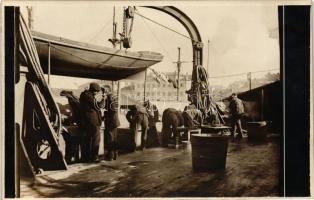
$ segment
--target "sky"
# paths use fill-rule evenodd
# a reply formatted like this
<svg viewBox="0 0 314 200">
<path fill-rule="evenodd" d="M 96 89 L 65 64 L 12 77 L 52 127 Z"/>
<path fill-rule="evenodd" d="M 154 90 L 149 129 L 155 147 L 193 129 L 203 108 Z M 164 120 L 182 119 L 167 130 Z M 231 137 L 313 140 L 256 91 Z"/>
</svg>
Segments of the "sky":
<svg viewBox="0 0 314 200">
<path fill-rule="evenodd" d="M 246 73 L 271 69 L 279 69 L 279 51 L 277 5 L 269 4 L 237 4 L 199 3 L 181 4 L 175 1 L 175 6 L 188 15 L 197 26 L 204 44 L 203 55 L 203 67 L 208 68 L 210 77 L 243 73 L 243 76 L 228 78 L 213 78 L 209 80 L 215 84 L 226 84 L 241 78 L 246 78 Z M 100 2 L 89 4 L 79 1 L 70 3 L 57 1 L 53 3 L 28 3 L 33 9 L 33 29 L 37 31 L 88 43 L 112 47 L 108 39 L 112 37 L 112 30 L 113 2 Z M 133 45 L 130 51 L 151 51 L 158 52 L 164 55 L 164 61 L 151 67 L 160 72 L 172 72 L 176 70 L 176 66 L 173 62 L 177 62 L 178 52 L 177 48 L 181 47 L 181 61 L 188 61 L 182 65 L 182 73 L 192 74 L 192 48 L 190 40 L 146 20 L 135 14 L 132 36 L 133 40 Z M 137 6 L 137 11 L 143 15 L 183 34 L 188 35 L 184 27 L 172 17 L 159 11 Z M 120 2 L 116 5 L 116 20 L 118 24 L 118 32 L 122 32 L 122 8 L 130 4 Z M 69 81 L 68 87 L 74 87 L 84 79 L 70 79 L 73 81 Z M 54 77 L 52 80 L 56 86 L 62 82 L 60 77 Z M 25 4 L 21 7 L 23 15 L 27 16 Z"/>
</svg>

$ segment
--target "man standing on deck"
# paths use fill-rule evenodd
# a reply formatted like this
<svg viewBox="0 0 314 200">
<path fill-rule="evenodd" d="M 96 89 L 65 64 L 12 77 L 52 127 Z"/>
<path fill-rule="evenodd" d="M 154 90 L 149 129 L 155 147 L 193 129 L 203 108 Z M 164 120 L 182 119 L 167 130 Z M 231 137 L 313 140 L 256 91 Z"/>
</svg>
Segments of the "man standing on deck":
<svg viewBox="0 0 314 200">
<path fill-rule="evenodd" d="M 151 145 L 158 146 L 159 144 L 159 138 L 157 129 L 156 124 L 158 122 L 159 118 L 159 113 L 158 109 L 156 105 L 151 103 L 148 99 L 144 104 L 145 107 L 148 115 L 148 129 L 147 133 L 149 138 L 153 138 L 153 141 Z"/>
<path fill-rule="evenodd" d="M 184 119 L 184 126 L 190 129 L 193 129 L 198 127 L 202 125 L 203 121 L 203 116 L 202 112 L 194 107 L 190 106 L 186 106 L 182 115 Z"/>
<path fill-rule="evenodd" d="M 107 153 L 104 158 L 105 160 L 109 161 L 116 160 L 118 156 L 118 148 L 117 133 L 117 129 L 120 125 L 119 116 L 118 118 L 119 104 L 117 95 L 113 94 L 110 86 L 109 85 L 105 85 L 102 89 L 106 97 L 105 103 L 104 122 L 105 126 L 104 133 L 104 147 L 107 147 Z"/>
<path fill-rule="evenodd" d="M 80 105 L 82 113 L 81 120 L 81 125 L 83 129 L 84 135 L 84 139 L 82 147 L 82 154 L 81 158 L 83 162 L 99 162 L 98 155 L 100 139 L 100 126 L 102 121 L 100 107 L 104 107 L 104 99 L 98 102 L 96 99 L 96 97 L 100 90 L 100 86 L 96 83 L 91 83 L 89 89 L 82 92 L 80 96 Z"/>
<path fill-rule="evenodd" d="M 137 150 L 137 142 L 138 130 L 140 126 L 141 128 L 141 144 L 140 149 L 143 151 L 146 147 L 147 134 L 148 124 L 148 115 L 145 107 L 140 104 L 138 104 L 131 107 L 129 112 L 127 113 L 126 117 L 130 124 L 130 128 L 132 133 L 133 152 Z"/>
<path fill-rule="evenodd" d="M 233 140 L 236 133 L 236 129 L 238 129 L 239 133 L 236 137 L 237 139 L 241 140 L 243 137 L 243 133 L 241 125 L 241 120 L 242 116 L 244 113 L 244 106 L 242 100 L 239 99 L 235 93 L 233 93 L 230 98 L 230 103 L 229 108 L 231 116 L 231 123 L 233 130 L 231 135 Z"/>
<path fill-rule="evenodd" d="M 177 128 L 183 126 L 184 124 L 184 119 L 182 115 L 182 112 L 173 108 L 166 108 L 168 109 L 164 110 L 162 117 L 162 145 L 165 147 L 167 147 L 170 142 L 171 144 L 171 140 L 175 139 L 176 137 L 177 132 Z"/>
</svg>

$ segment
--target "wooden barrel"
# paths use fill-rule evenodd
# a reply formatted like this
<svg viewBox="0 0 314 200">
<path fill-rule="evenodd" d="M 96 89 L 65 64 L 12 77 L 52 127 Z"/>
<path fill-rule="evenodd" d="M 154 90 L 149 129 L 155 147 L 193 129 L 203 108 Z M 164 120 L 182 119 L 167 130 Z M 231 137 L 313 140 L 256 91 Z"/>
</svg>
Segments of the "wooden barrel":
<svg viewBox="0 0 314 200">
<path fill-rule="evenodd" d="M 267 138 L 267 122 L 265 121 L 260 121 L 258 122 L 247 122 L 248 137 L 248 141 L 251 142 L 265 142 Z"/>
<path fill-rule="evenodd" d="M 194 134 L 191 136 L 192 152 L 192 165 L 194 170 L 201 171 L 207 171 L 212 170 L 225 169 L 226 164 L 226 160 L 228 145 L 228 136 L 223 135 L 211 134 Z"/>
</svg>

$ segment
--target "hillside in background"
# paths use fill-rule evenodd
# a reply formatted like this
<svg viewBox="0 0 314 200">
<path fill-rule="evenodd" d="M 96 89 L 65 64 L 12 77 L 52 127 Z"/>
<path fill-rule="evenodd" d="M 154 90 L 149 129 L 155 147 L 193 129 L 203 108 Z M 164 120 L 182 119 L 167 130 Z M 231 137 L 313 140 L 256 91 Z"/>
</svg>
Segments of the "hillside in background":
<svg viewBox="0 0 314 200">
<path fill-rule="evenodd" d="M 233 93 L 238 93 L 242 92 L 247 91 L 250 89 L 249 84 L 249 80 L 245 79 L 241 79 L 231 83 L 226 87 L 224 87 L 221 85 L 210 85 L 209 89 L 214 100 L 216 101 L 220 101 L 220 100 L 229 96 Z M 263 76 L 264 77 L 258 78 L 252 78 L 251 81 L 251 89 L 274 82 L 280 80 L 280 73 L 268 73 Z"/>
</svg>

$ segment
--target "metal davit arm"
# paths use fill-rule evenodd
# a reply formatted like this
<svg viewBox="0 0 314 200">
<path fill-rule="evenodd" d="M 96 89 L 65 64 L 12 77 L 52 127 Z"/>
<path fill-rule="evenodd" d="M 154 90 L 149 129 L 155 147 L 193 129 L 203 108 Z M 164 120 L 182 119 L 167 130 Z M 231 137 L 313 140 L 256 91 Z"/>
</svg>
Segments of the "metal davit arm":
<svg viewBox="0 0 314 200">
<path fill-rule="evenodd" d="M 177 8 L 173 6 L 145 6 L 143 7 L 154 9 L 168 14 L 173 17 L 181 23 L 185 28 L 188 32 L 192 43 L 193 57 L 193 63 L 192 78 L 191 89 L 187 92 L 189 96 L 188 99 L 191 103 L 195 105 L 198 109 L 202 111 L 206 119 L 210 108 L 216 110 L 216 107 L 212 106 L 213 101 L 209 94 L 207 72 L 202 66 L 203 62 L 203 45 L 199 31 L 194 23 L 187 15 Z M 223 120 L 219 120 L 219 124 L 223 123 Z"/>
<path fill-rule="evenodd" d="M 173 17 L 177 20 L 185 27 L 188 32 L 191 39 L 193 51 L 193 69 L 195 69 L 197 65 L 202 65 L 203 63 L 203 43 L 202 43 L 200 34 L 195 24 L 194 23 L 187 15 L 177 8 L 173 6 L 144 6 L 142 7 L 150 8 L 161 11 L 168 14 Z"/>
</svg>

